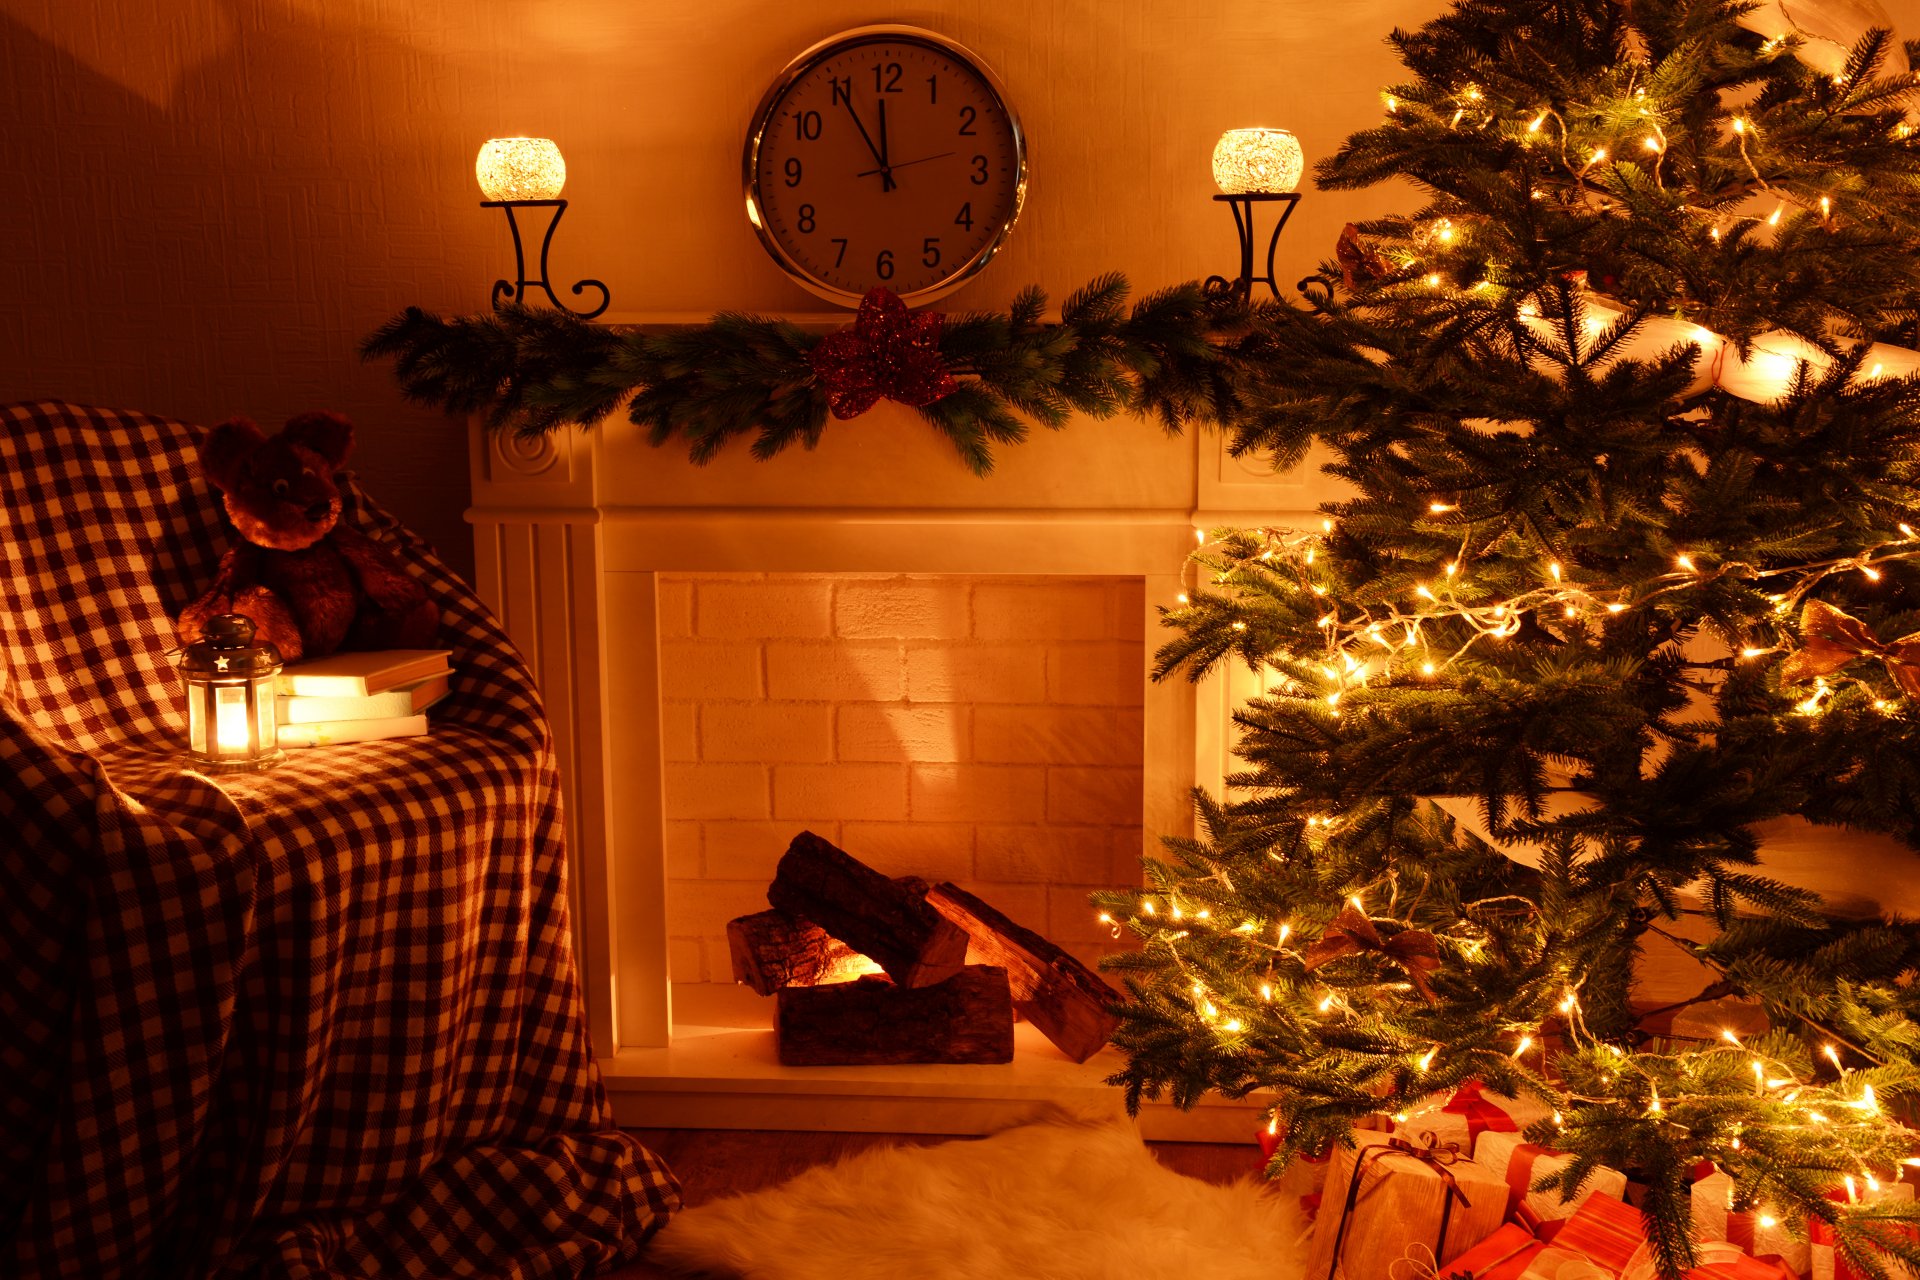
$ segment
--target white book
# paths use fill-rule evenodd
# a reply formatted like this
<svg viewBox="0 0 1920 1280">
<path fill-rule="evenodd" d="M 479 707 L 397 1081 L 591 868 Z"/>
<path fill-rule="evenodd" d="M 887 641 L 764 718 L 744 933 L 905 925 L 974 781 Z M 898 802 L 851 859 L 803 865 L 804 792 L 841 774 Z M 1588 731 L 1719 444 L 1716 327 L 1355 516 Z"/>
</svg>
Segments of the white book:
<svg viewBox="0 0 1920 1280">
<path fill-rule="evenodd" d="M 286 666 L 276 680 L 276 693 L 290 696 L 337 697 L 363 697 L 450 670 L 450 650 L 393 650 L 374 652 L 343 652 Z"/>
<path fill-rule="evenodd" d="M 279 724 L 299 724 L 338 720 L 382 719 L 409 716 L 425 711 L 448 693 L 450 673 L 444 672 L 387 691 L 358 697 L 279 696 L 277 711 Z"/>
<path fill-rule="evenodd" d="M 377 719 L 355 719 L 280 725 L 277 731 L 277 743 L 281 748 L 321 746 L 344 743 L 375 741 L 425 735 L 428 731 L 428 722 L 425 713 L 406 716 Z"/>
</svg>

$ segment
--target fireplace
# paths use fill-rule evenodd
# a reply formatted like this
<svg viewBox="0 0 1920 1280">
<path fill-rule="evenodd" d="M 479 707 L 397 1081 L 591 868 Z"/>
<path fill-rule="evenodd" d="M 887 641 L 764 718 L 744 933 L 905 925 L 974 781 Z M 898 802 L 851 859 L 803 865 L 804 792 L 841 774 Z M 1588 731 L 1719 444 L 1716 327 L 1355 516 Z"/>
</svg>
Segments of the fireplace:
<svg viewBox="0 0 1920 1280">
<path fill-rule="evenodd" d="M 576 948 L 594 1042 L 618 1116 L 628 1124 L 978 1132 L 1022 1115 L 1038 1100 L 1118 1107 L 1113 1049 L 1076 1065 L 1022 1025 L 1010 1066 L 781 1068 L 773 1058 L 769 1002 L 729 980 L 726 920 L 761 908 L 772 865 L 798 831 L 811 828 L 884 872 L 954 881 L 1089 962 L 1115 943 L 1084 899 L 1089 886 L 1137 879 L 1139 852 L 1192 828 L 1187 793 L 1196 784 L 1217 789 L 1227 766 L 1228 681 L 1151 683 L 1159 608 L 1177 596 L 1196 528 L 1250 522 L 1307 524 L 1328 489 L 1311 471 L 1280 476 L 1226 457 L 1215 437 L 1169 437 L 1148 422 L 1083 420 L 1003 452 L 994 476 L 976 480 L 914 414 L 885 404 L 856 421 L 832 424 L 817 449 L 756 463 L 742 447 L 701 468 L 622 421 L 528 443 L 471 429 L 478 584 L 533 667 L 552 721 L 567 794 Z M 1189 1114 L 1151 1105 L 1142 1115 L 1149 1137 L 1244 1140 L 1260 1103 L 1209 1101 Z"/>
</svg>

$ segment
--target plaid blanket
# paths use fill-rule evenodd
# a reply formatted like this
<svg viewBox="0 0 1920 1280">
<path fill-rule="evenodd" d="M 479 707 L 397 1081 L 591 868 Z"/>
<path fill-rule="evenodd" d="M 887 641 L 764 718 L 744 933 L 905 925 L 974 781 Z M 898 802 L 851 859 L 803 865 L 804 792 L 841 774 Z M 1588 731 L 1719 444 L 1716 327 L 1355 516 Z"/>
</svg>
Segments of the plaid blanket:
<svg viewBox="0 0 1920 1280">
<path fill-rule="evenodd" d="M 195 428 L 147 416 L 41 403 L 0 408 L 0 1274 L 7 1277 L 290 1276 L 577 1277 L 627 1261 L 678 1205 L 678 1187 L 663 1163 L 612 1124 L 581 1021 L 568 931 L 559 791 L 547 728 L 527 671 L 492 617 L 428 549 L 350 485 L 349 520 L 395 548 L 439 602 L 457 673 L 428 738 L 295 751 L 273 772 L 209 779 L 182 766 L 183 712 L 170 620 L 209 583 L 229 532 L 198 472 Z"/>
</svg>

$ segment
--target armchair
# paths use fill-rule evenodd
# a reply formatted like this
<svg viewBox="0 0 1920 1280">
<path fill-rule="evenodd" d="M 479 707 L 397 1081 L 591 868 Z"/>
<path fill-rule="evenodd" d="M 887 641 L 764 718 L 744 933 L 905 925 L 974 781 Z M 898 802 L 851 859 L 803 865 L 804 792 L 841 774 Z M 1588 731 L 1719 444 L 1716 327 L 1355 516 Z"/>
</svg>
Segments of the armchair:
<svg viewBox="0 0 1920 1280">
<path fill-rule="evenodd" d="M 172 662 L 173 620 L 211 578 L 229 532 L 196 463 L 197 428 L 150 416 L 44 402 L 0 407 L 0 1275 L 15 1276 L 579 1276 L 628 1261 L 678 1204 L 678 1186 L 661 1161 L 613 1125 L 586 1041 L 570 948 L 558 780 L 546 723 L 528 673 L 493 618 L 428 548 L 351 486 L 347 521 L 393 548 L 436 599 L 456 675 L 429 737 L 297 751 L 270 773 L 207 778 L 182 763 L 183 706 Z"/>
</svg>

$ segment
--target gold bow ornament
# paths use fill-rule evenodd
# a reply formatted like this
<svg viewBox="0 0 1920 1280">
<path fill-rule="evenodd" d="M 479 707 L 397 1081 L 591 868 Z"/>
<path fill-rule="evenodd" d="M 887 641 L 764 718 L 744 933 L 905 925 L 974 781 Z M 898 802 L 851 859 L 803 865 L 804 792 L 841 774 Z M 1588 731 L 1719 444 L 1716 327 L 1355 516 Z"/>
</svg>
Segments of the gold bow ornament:
<svg viewBox="0 0 1920 1280">
<path fill-rule="evenodd" d="M 1782 681 L 1791 683 L 1829 675 L 1864 657 L 1880 660 L 1905 696 L 1920 698 L 1920 632 L 1912 633 L 1897 640 L 1883 643 L 1858 619 L 1822 601 L 1810 598 L 1804 605 L 1801 619 L 1802 647 L 1785 661 L 1781 669 Z"/>
<path fill-rule="evenodd" d="M 1435 998 L 1425 975 L 1440 967 L 1439 948 L 1434 935 L 1424 930 L 1406 929 L 1384 938 L 1367 914 L 1349 904 L 1330 924 L 1322 937 L 1304 951 L 1303 968 L 1310 972 L 1336 959 L 1368 952 L 1383 956 L 1403 969 L 1417 992 L 1430 1003 Z"/>
</svg>

